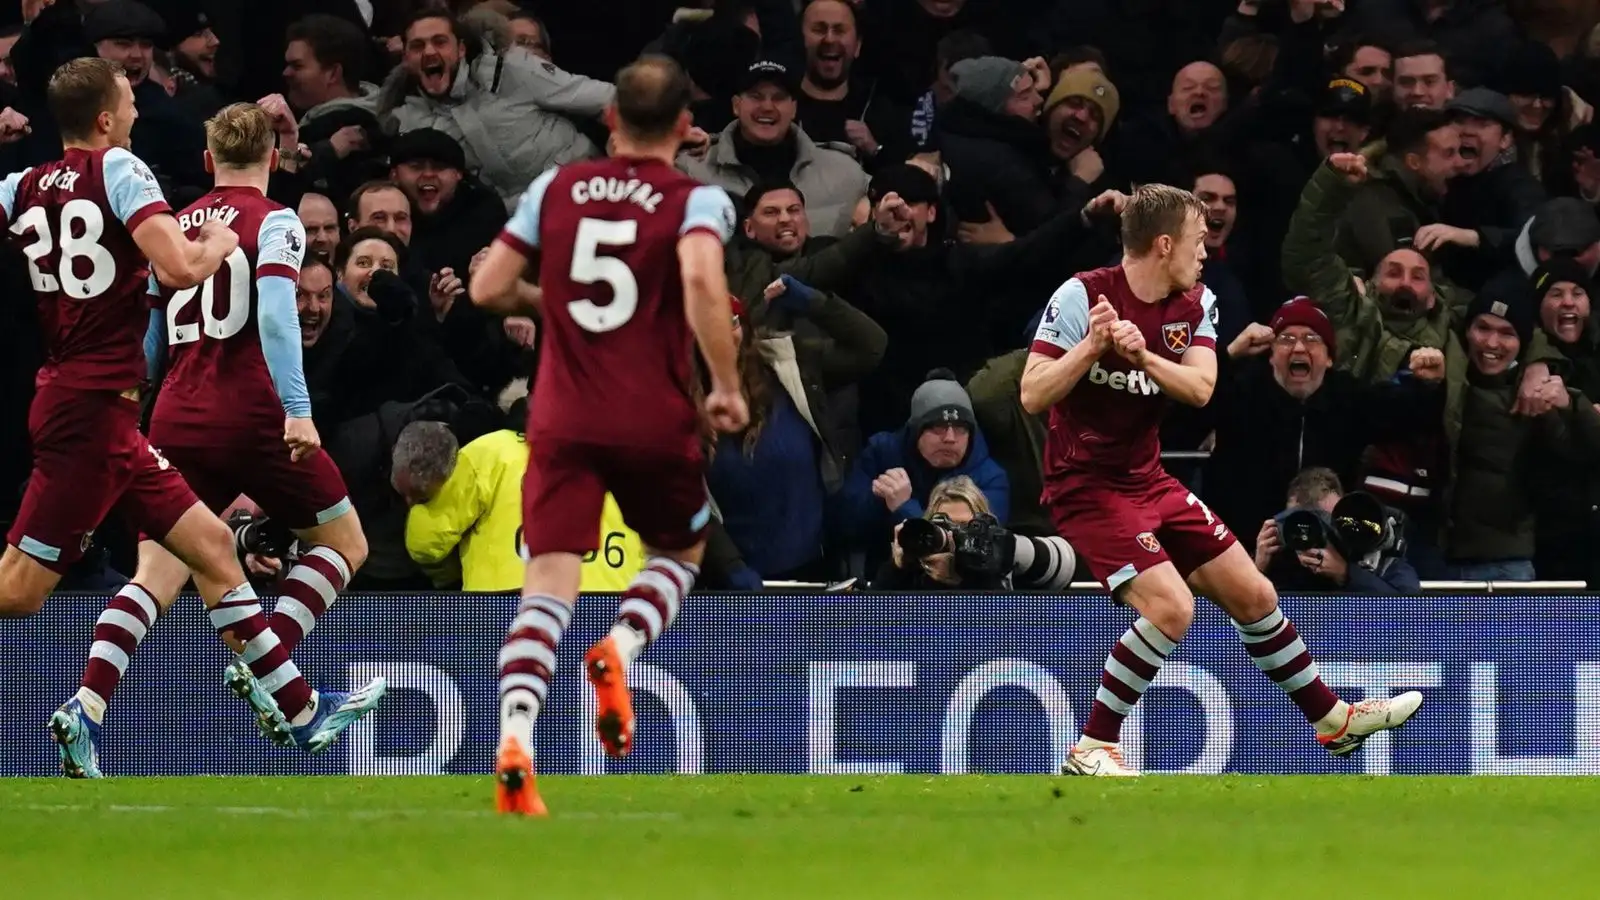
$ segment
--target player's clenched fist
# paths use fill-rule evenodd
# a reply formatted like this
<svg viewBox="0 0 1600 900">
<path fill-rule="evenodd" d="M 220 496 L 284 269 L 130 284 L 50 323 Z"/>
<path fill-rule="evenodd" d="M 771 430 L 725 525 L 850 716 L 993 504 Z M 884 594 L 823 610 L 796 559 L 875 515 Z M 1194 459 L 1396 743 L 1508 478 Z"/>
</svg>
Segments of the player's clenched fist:
<svg viewBox="0 0 1600 900">
<path fill-rule="evenodd" d="M 1419 348 L 1411 352 L 1409 364 L 1413 376 L 1422 381 L 1429 382 L 1438 382 L 1443 380 L 1445 373 L 1445 363 L 1443 351 L 1433 348 Z"/>
<path fill-rule="evenodd" d="M 713 388 L 706 398 L 705 407 L 707 415 L 713 428 L 720 433 L 734 434 L 742 431 L 747 427 L 749 419 L 748 405 L 739 389 Z"/>
<path fill-rule="evenodd" d="M 199 242 L 217 245 L 223 251 L 221 255 L 225 257 L 238 247 L 238 235 L 230 228 L 217 219 L 211 219 L 203 223 L 199 230 L 197 238 Z"/>
<path fill-rule="evenodd" d="M 1104 295 L 1100 295 L 1094 307 L 1089 312 L 1089 339 L 1096 350 L 1102 353 L 1112 348 L 1112 328 L 1119 320 L 1117 312 Z"/>
<path fill-rule="evenodd" d="M 1144 337 L 1138 326 L 1133 322 L 1122 320 L 1112 326 L 1111 335 L 1112 341 L 1117 353 L 1129 361 L 1138 364 L 1142 362 L 1142 358 L 1146 347 Z"/>
<path fill-rule="evenodd" d="M 301 459 L 317 451 L 321 447 L 319 434 L 312 420 L 308 418 L 291 418 L 285 420 L 284 441 L 291 451 L 291 460 L 297 462 Z"/>
</svg>

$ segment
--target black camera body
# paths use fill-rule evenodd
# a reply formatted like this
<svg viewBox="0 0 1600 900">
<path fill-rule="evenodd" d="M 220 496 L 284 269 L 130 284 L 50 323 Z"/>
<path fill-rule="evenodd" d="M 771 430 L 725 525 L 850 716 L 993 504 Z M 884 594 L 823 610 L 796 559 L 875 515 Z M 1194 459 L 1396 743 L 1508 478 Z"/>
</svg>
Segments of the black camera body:
<svg viewBox="0 0 1600 900">
<path fill-rule="evenodd" d="M 295 536 L 289 529 L 278 524 L 269 518 L 256 516 L 245 510 L 237 510 L 225 521 L 234 533 L 236 550 L 241 557 L 250 554 L 281 559 L 287 557 L 295 542 Z"/>
<path fill-rule="evenodd" d="M 1369 493 L 1359 491 L 1341 496 L 1331 514 L 1318 508 L 1296 508 L 1278 514 L 1275 518 L 1284 546 L 1291 552 L 1297 553 L 1331 547 L 1353 563 L 1375 552 L 1399 555 L 1404 552 L 1404 518 L 1402 513 L 1386 506 Z"/>
<path fill-rule="evenodd" d="M 902 524 L 897 541 L 904 554 L 919 559 L 941 553 L 953 553 L 953 569 L 962 580 L 964 586 L 976 589 L 998 588 L 1011 571 L 1014 563 L 1016 548 L 1014 536 L 991 514 L 980 514 L 968 523 L 956 524 L 941 513 L 926 519 L 908 519 Z"/>
</svg>

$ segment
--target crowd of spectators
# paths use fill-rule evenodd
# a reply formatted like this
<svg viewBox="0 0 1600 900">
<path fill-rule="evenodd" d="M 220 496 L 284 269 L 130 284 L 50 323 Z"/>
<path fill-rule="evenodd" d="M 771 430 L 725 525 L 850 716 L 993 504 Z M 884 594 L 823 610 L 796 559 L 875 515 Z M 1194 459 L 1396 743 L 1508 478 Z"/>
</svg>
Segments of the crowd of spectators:
<svg viewBox="0 0 1600 900">
<path fill-rule="evenodd" d="M 1022 410 L 1017 385 L 1044 302 L 1067 277 L 1117 261 L 1116 194 L 1151 181 L 1192 189 L 1208 207 L 1204 280 L 1217 296 L 1220 380 L 1207 409 L 1174 409 L 1162 431 L 1173 469 L 1215 510 L 1264 566 L 1297 563 L 1338 590 L 1402 589 L 1421 578 L 1600 579 L 1600 324 L 1590 322 L 1592 283 L 1600 256 L 1600 3 L 1575 0 L 686 0 L 580 4 L 528 0 L 22 0 L 0 32 L 0 172 L 56 157 L 61 147 L 42 100 L 48 75 L 66 58 L 98 54 L 126 67 L 140 113 L 131 148 L 154 169 L 175 209 L 206 192 L 202 121 L 230 101 L 257 100 L 275 112 L 286 162 L 268 193 L 301 214 L 312 252 L 299 282 L 302 340 L 317 424 L 367 528 L 372 554 L 355 588 L 497 587 L 515 575 L 515 538 L 472 541 L 486 516 L 509 532 L 525 449 L 519 415 L 537 353 L 537 317 L 493 319 L 465 300 L 474 269 L 529 182 L 548 167 L 605 154 L 612 72 L 644 51 L 675 57 L 693 79 L 696 128 L 679 161 L 686 173 L 729 192 L 743 220 L 726 258 L 752 423 L 745 433 L 714 438 L 706 477 L 716 513 L 702 588 L 754 590 L 773 580 L 841 581 L 902 563 L 892 539 L 901 523 L 949 507 L 990 516 L 1020 535 L 1051 535 L 1038 501 L 1047 422 Z M 1286 505 L 1322 508 L 1359 489 L 1395 513 L 1411 563 L 1321 570 L 1285 546 L 1277 524 Z M 27 303 L 4 303 L 5 382 L 0 403 L 0 519 L 13 512 L 28 470 L 26 410 L 39 351 Z M 638 562 L 637 540 L 611 520 L 591 585 Z M 125 546 L 108 527 L 87 567 L 125 564 Z M 0 259 L 0 290 L 27 297 L 22 265 Z M 892 192 L 906 205 L 888 216 L 878 206 Z"/>
</svg>

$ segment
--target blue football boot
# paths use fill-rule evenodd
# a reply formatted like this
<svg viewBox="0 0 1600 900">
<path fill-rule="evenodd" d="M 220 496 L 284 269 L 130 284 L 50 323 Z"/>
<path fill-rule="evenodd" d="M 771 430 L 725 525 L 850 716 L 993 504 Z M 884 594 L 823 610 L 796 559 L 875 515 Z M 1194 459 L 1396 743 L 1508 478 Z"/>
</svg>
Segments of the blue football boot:
<svg viewBox="0 0 1600 900">
<path fill-rule="evenodd" d="M 311 721 L 304 725 L 291 728 L 294 743 L 312 754 L 319 753 L 335 742 L 343 732 L 377 706 L 386 691 L 386 680 L 379 676 L 357 691 L 349 693 L 335 692 L 320 692 L 317 696 L 317 709 Z"/>
<path fill-rule="evenodd" d="M 61 706 L 50 718 L 47 727 L 52 739 L 58 744 L 61 770 L 68 778 L 102 778 L 98 763 L 98 748 L 101 726 L 90 718 L 78 698 L 73 698 Z"/>
</svg>

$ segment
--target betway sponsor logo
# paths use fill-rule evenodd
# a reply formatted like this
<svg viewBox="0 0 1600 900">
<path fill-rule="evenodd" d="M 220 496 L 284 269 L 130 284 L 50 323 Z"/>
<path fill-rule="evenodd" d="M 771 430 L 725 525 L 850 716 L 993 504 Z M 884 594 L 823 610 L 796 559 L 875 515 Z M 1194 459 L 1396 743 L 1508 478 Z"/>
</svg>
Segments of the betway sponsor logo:
<svg viewBox="0 0 1600 900">
<path fill-rule="evenodd" d="M 1096 361 L 1088 372 L 1089 383 L 1109 386 L 1113 390 L 1126 391 L 1132 394 L 1149 396 L 1160 393 L 1160 387 L 1142 370 L 1126 371 L 1109 371 Z"/>
</svg>

